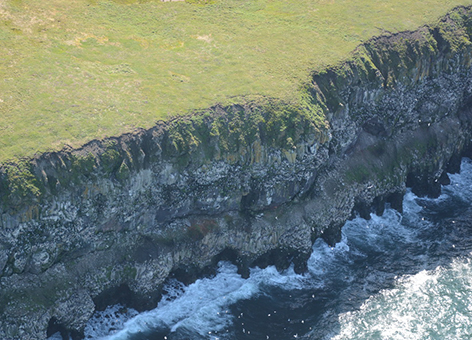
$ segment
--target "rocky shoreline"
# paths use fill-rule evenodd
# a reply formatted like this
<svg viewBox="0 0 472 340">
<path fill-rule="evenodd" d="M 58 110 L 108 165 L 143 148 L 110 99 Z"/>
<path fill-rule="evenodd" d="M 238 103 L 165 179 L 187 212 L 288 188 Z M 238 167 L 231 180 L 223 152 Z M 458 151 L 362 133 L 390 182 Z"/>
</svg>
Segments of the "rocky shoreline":
<svg viewBox="0 0 472 340">
<path fill-rule="evenodd" d="M 159 299 L 159 288 L 170 275 L 189 281 L 209 271 L 221 259 L 231 260 L 245 276 L 250 266 L 275 264 L 280 269 L 294 262 L 296 271 L 304 271 L 314 239 L 322 237 L 332 244 L 339 239 L 341 226 L 356 211 L 366 217 L 372 211 L 380 214 L 386 202 L 399 209 L 407 185 L 418 194 L 436 196 L 447 179 L 446 172 L 458 172 L 461 156 L 470 152 L 472 133 L 472 13 L 470 8 L 456 8 L 434 27 L 426 26 L 415 31 L 377 37 L 360 46 L 346 63 L 314 75 L 302 106 L 296 107 L 268 100 L 264 105 L 252 102 L 228 107 L 217 106 L 192 116 L 157 124 L 154 128 L 100 141 L 92 141 L 80 149 L 43 154 L 16 164 L 5 164 L 0 170 L 0 339 L 45 339 L 47 333 L 59 330 L 80 340 L 84 325 L 96 309 L 118 301 L 142 309 L 152 308 Z"/>
</svg>

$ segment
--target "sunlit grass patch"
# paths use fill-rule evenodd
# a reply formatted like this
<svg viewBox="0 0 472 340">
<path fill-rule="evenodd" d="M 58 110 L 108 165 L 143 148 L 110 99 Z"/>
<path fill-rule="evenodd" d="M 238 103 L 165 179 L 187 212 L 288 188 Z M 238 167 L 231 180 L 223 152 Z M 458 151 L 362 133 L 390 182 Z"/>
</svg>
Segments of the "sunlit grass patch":
<svg viewBox="0 0 472 340">
<path fill-rule="evenodd" d="M 225 104 L 256 95 L 293 103 L 299 101 L 301 85 L 307 81 L 311 72 L 342 61 L 361 42 L 386 31 L 394 32 L 410 29 L 432 22 L 455 6 L 472 4 L 472 0 L 453 1 L 365 0 L 231 0 L 163 2 L 155 0 L 117 0 L 113 1 L 83 0 L 70 1 L 60 0 L 7 0 L 0 3 L 0 161 L 48 150 L 56 150 L 67 144 L 78 146 L 91 139 L 120 134 L 138 127 L 148 128 L 158 120 L 205 108 L 218 103 Z"/>
</svg>

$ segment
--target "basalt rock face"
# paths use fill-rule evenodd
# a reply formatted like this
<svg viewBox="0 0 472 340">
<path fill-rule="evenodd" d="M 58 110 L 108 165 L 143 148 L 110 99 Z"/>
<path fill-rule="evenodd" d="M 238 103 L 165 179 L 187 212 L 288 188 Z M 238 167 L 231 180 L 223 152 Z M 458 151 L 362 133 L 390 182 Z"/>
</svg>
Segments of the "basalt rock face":
<svg viewBox="0 0 472 340">
<path fill-rule="evenodd" d="M 1 205 L 0 212 L 0 339 L 45 339 L 47 330 L 61 329 L 78 337 L 96 307 L 121 301 L 142 308 L 152 308 L 159 296 L 159 287 L 170 274 L 190 280 L 221 259 L 233 260 L 245 275 L 249 266 L 275 264 L 281 269 L 294 262 L 296 270 L 303 271 L 314 239 L 322 237 L 332 244 L 339 239 L 341 227 L 354 210 L 367 218 L 372 211 L 381 215 L 385 202 L 401 210 L 401 199 L 407 184 L 420 195 L 437 195 L 447 180 L 446 171 L 457 171 L 461 155 L 469 146 L 472 135 L 472 86 L 471 49 L 472 15 L 470 8 L 458 8 L 433 27 L 376 38 L 359 47 L 347 63 L 314 76 L 299 107 L 269 101 L 226 107 L 215 107 L 204 112 L 158 125 L 152 129 L 102 141 L 93 141 L 80 149 L 43 154 L 25 162 L 4 165 L 0 172 Z"/>
</svg>

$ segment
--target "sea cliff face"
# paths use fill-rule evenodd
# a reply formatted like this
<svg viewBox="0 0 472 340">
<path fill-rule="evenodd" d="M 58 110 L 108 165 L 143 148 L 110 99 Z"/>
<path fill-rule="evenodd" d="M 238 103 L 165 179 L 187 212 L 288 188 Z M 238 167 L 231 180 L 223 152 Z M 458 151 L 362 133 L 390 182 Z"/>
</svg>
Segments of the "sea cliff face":
<svg viewBox="0 0 472 340">
<path fill-rule="evenodd" d="M 220 258 L 234 261 L 244 276 L 249 266 L 274 264 L 282 269 L 293 262 L 296 270 L 303 271 L 314 240 L 320 236 L 332 243 L 338 241 L 341 225 L 356 211 L 366 217 L 372 211 L 380 214 L 386 202 L 401 210 L 401 199 L 407 185 L 420 195 L 439 195 L 441 183 L 447 183 L 446 171 L 458 171 L 461 156 L 470 149 L 472 114 L 472 80 L 471 55 L 472 13 L 470 8 L 457 8 L 436 25 L 415 31 L 377 37 L 360 46 L 346 63 L 314 75 L 299 106 L 262 99 L 228 107 L 217 106 L 194 115 L 157 124 L 154 128 L 102 141 L 93 141 L 79 149 L 43 154 L 16 164 L 5 164 L 0 171 L 0 339 L 45 339 L 47 331 L 61 330 L 79 338 L 81 330 L 96 308 L 119 302 L 142 308 L 151 308 L 159 299 L 159 287 L 169 275 L 188 280 L 209 271 Z"/>
</svg>

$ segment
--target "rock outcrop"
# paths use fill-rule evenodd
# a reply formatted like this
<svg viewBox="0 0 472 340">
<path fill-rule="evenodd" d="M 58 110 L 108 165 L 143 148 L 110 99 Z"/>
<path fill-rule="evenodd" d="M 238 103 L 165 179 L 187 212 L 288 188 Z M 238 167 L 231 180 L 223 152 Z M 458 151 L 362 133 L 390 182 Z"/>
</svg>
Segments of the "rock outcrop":
<svg viewBox="0 0 472 340">
<path fill-rule="evenodd" d="M 93 141 L 79 149 L 42 154 L 33 159 L 2 166 L 0 174 L 0 339 L 45 339 L 47 330 L 62 330 L 77 338 L 95 309 L 110 303 L 122 302 L 144 309 L 157 304 L 160 286 L 171 274 L 189 281 L 223 259 L 234 261 L 244 276 L 249 266 L 275 264 L 281 269 L 294 262 L 296 270 L 303 271 L 314 240 L 320 236 L 333 244 L 339 239 L 341 227 L 354 210 L 367 217 L 371 211 L 381 214 L 386 202 L 401 210 L 401 200 L 407 184 L 418 194 L 438 196 L 441 183 L 447 183 L 446 171 L 458 171 L 461 156 L 469 147 L 472 136 L 472 9 L 458 7 L 434 26 L 426 26 L 415 31 L 377 37 L 360 46 L 346 63 L 314 75 L 299 106 L 263 99 L 229 107 L 215 107 L 193 115 L 158 124 L 154 128 L 100 141 Z"/>
</svg>

